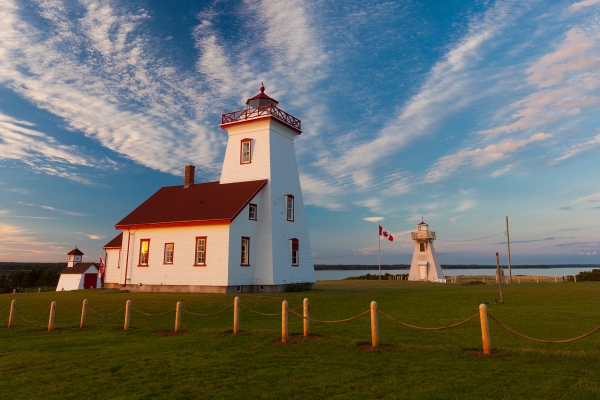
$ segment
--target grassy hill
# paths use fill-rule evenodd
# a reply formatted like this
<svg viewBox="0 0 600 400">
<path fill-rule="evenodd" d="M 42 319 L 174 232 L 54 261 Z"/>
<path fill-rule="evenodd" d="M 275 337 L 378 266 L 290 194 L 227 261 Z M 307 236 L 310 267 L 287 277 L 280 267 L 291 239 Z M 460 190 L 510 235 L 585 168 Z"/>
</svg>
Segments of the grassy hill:
<svg viewBox="0 0 600 400">
<path fill-rule="evenodd" d="M 547 399 L 598 398 L 600 394 L 600 332 L 580 341 L 557 345 L 535 343 L 516 336 L 490 321 L 492 347 L 498 353 L 485 357 L 480 356 L 481 336 L 478 318 L 455 329 L 440 331 L 419 331 L 400 326 L 379 315 L 382 349 L 369 352 L 370 324 L 368 315 L 343 324 L 310 324 L 314 338 L 307 340 L 297 338 L 285 345 L 280 343 L 281 318 L 256 315 L 242 309 L 240 319 L 242 334 L 232 336 L 232 309 L 208 318 L 182 314 L 182 333 L 172 336 L 174 314 L 150 317 L 134 313 L 131 319 L 131 331 L 123 331 L 123 312 L 107 318 L 88 312 L 88 329 L 78 328 L 82 300 L 87 297 L 91 309 L 101 313 L 116 312 L 130 299 L 137 310 L 149 313 L 159 313 L 174 308 L 177 301 L 182 301 L 184 309 L 198 313 L 215 312 L 233 303 L 233 295 L 170 293 L 127 293 L 103 294 L 105 290 L 89 291 L 0 295 L 0 311 L 16 297 L 19 310 L 26 319 L 35 319 L 44 314 L 52 300 L 57 301 L 56 332 L 46 333 L 47 318 L 32 325 L 16 319 L 14 330 L 8 330 L 4 321 L 0 329 L 0 393 L 10 393 L 10 399 L 43 397 L 47 399 L 82 398 L 204 398 L 286 398 L 347 399 L 388 398 Z M 310 298 L 312 318 L 331 320 L 347 318 L 367 310 L 371 300 L 377 301 L 381 311 L 410 324 L 431 327 L 451 324 L 477 314 L 479 301 L 491 301 L 498 298 L 496 285 L 469 286 L 399 281 L 323 281 L 312 292 L 241 294 L 241 302 L 248 307 L 267 313 L 280 313 L 282 300 L 287 299 L 291 309 L 300 306 L 304 297 Z M 578 336 L 600 325 L 600 310 L 596 305 L 600 292 L 600 282 L 504 285 L 505 304 L 489 304 L 489 312 L 507 325 L 530 336 L 546 339 L 562 339 Z M 292 334 L 302 333 L 301 318 L 290 314 L 290 330 Z M 6 310 L 0 316 L 5 322 L 8 317 Z"/>
</svg>

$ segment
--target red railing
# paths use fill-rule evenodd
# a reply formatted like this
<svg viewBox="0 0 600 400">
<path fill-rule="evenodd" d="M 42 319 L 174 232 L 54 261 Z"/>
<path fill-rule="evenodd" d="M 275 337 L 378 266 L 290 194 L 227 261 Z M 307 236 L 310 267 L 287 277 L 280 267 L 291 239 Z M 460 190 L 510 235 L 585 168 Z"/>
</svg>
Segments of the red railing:
<svg viewBox="0 0 600 400">
<path fill-rule="evenodd" d="M 222 114 L 222 124 L 226 124 L 259 118 L 265 116 L 272 116 L 285 123 L 291 127 L 300 131 L 301 129 L 301 121 L 291 115 L 272 105 L 264 105 L 266 106 L 261 106 Z"/>
</svg>

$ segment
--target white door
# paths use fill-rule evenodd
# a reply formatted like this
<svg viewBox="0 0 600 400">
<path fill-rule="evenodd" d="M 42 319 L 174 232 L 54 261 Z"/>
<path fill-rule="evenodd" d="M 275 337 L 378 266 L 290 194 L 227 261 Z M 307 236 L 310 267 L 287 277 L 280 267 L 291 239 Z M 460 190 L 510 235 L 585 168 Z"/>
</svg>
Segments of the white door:
<svg viewBox="0 0 600 400">
<path fill-rule="evenodd" d="M 427 279 L 427 265 L 420 265 L 420 279 L 424 280 Z"/>
</svg>

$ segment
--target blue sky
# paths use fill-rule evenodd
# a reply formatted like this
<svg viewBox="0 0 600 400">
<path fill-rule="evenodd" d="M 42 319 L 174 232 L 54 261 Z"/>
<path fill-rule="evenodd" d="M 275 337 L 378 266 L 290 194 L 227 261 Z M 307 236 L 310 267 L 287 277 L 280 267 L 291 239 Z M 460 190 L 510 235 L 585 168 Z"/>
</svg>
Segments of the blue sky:
<svg viewBox="0 0 600 400">
<path fill-rule="evenodd" d="M 182 184 L 185 163 L 197 165 L 197 182 L 218 180 L 227 134 L 218 127 L 221 113 L 241 109 L 264 81 L 267 93 L 278 100 L 281 108 L 302 120 L 303 132 L 296 147 L 315 263 L 376 263 L 377 225 L 364 218 L 383 217 L 382 225 L 396 237 L 395 243 L 383 242 L 383 263 L 409 263 L 412 251 L 410 233 L 423 215 L 440 240 L 434 242 L 442 263 L 494 263 L 495 251 L 507 258 L 504 234 L 466 242 L 505 231 L 505 215 L 511 219 L 512 263 L 600 263 L 600 112 L 600 0 L 568 1 L 453 1 L 343 2 L 268 0 L 192 2 L 73 0 L 2 0 L 0 6 L 0 261 L 62 261 L 76 244 L 91 261 L 103 255 L 102 246 L 118 233 L 113 225 L 161 186 Z"/>
</svg>

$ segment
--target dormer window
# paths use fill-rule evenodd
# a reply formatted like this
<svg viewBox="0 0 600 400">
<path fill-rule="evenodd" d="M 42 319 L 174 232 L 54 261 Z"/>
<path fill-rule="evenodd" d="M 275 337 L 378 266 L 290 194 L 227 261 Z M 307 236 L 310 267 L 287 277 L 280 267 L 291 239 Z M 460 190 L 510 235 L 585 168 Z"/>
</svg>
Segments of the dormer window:
<svg viewBox="0 0 600 400">
<path fill-rule="evenodd" d="M 243 164 L 247 164 L 251 163 L 252 141 L 252 139 L 243 139 L 241 142 L 241 154 L 240 163 Z"/>
<path fill-rule="evenodd" d="M 294 220 L 294 196 L 290 194 L 289 194 L 285 196 L 286 212 L 286 217 L 287 221 L 293 222 Z"/>
</svg>

